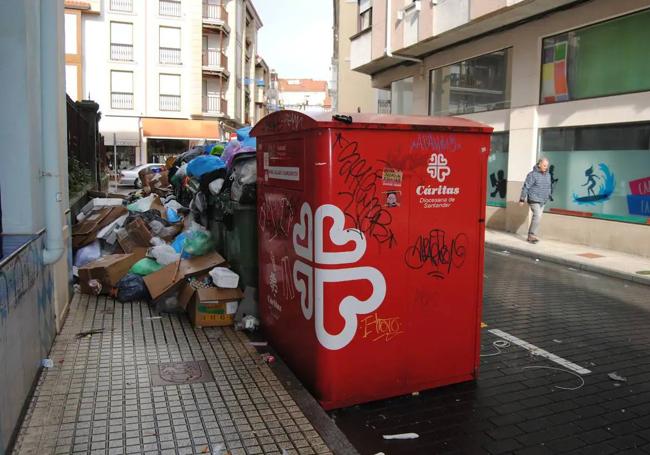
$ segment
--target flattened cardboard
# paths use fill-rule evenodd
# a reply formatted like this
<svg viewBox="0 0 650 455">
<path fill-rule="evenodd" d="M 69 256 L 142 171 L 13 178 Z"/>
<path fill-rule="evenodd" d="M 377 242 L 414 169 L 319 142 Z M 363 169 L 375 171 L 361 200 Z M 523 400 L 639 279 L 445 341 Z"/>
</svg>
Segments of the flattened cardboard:
<svg viewBox="0 0 650 455">
<path fill-rule="evenodd" d="M 182 284 L 186 278 L 202 274 L 220 264 L 225 262 L 222 256 L 215 252 L 206 255 L 185 260 L 181 260 L 180 263 L 175 262 L 164 267 L 160 270 L 149 275 L 144 278 L 145 283 L 153 300 L 156 300 L 169 291 L 178 289 Z"/>
<path fill-rule="evenodd" d="M 212 252 L 202 256 L 195 257 L 181 261 L 181 266 L 180 270 L 186 278 L 199 275 L 225 263 L 225 259 L 217 252 Z"/>
<path fill-rule="evenodd" d="M 184 281 L 185 277 L 178 268 L 178 262 L 174 262 L 143 278 L 145 283 L 153 301 L 159 298 L 163 295 L 171 291 L 176 290 L 181 286 Z"/>
<path fill-rule="evenodd" d="M 181 290 L 179 294 L 179 306 L 185 310 L 187 310 L 188 305 L 190 304 L 194 297 L 196 290 L 192 287 L 190 283 L 186 282 L 183 285 Z"/>
</svg>

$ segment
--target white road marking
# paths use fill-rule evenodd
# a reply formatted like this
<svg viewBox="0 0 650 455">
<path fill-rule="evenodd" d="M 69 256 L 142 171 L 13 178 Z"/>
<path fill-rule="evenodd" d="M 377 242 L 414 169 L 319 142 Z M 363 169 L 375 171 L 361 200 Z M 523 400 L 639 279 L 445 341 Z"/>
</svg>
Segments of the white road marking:
<svg viewBox="0 0 650 455">
<path fill-rule="evenodd" d="M 529 351 L 533 354 L 550 360 L 570 370 L 582 375 L 591 373 L 591 371 L 567 360 L 560 357 L 527 342 L 509 334 L 498 329 L 490 329 L 489 332 L 496 336 L 508 341 L 513 344 L 521 347 Z"/>
</svg>

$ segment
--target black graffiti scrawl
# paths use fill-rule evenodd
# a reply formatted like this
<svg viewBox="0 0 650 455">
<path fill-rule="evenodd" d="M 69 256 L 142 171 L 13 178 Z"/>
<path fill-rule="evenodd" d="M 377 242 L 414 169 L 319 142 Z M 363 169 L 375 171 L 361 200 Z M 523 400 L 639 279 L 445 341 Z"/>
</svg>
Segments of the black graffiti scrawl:
<svg viewBox="0 0 650 455">
<path fill-rule="evenodd" d="M 343 189 L 338 194 L 344 197 L 345 201 L 342 208 L 347 218 L 353 223 L 354 227 L 370 238 L 374 239 L 382 245 L 387 245 L 390 249 L 397 244 L 395 235 L 391 227 L 392 217 L 391 212 L 384 207 L 384 196 L 381 191 L 383 178 L 383 170 L 387 167 L 387 163 L 378 161 L 374 163 L 363 157 L 359 150 L 358 142 L 347 140 L 340 132 L 336 137 L 333 146 L 333 152 L 339 166 L 338 173 L 343 179 Z"/>
</svg>

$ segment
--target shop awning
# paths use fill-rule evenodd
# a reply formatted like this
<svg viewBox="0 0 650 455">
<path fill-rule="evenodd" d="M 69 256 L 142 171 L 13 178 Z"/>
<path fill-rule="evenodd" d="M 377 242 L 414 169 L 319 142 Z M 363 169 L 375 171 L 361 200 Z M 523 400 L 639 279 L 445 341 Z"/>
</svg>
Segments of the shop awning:
<svg viewBox="0 0 650 455">
<path fill-rule="evenodd" d="M 101 118 L 99 125 L 99 129 L 104 138 L 104 144 L 108 146 L 116 145 L 119 146 L 140 146 L 139 117 L 113 117 L 107 116 Z"/>
<path fill-rule="evenodd" d="M 215 140 L 220 138 L 218 121 L 208 120 L 161 119 L 157 118 L 142 118 L 142 129 L 144 137 L 161 138 L 190 139 L 210 139 Z"/>
</svg>

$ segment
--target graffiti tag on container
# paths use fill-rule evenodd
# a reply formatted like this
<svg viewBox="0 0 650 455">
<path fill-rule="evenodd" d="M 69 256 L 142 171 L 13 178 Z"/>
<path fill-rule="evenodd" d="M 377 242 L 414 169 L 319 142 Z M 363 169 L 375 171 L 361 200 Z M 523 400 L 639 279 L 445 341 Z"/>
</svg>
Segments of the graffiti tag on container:
<svg viewBox="0 0 650 455">
<path fill-rule="evenodd" d="M 345 190 L 337 194 L 346 197 L 347 201 L 343 208 L 346 217 L 352 221 L 354 227 L 369 237 L 373 238 L 381 244 L 387 244 L 390 248 L 397 244 L 394 232 L 391 228 L 392 216 L 390 212 L 383 207 L 381 187 L 383 180 L 384 163 L 380 163 L 382 168 L 375 167 L 358 152 L 358 143 L 346 139 L 339 133 L 336 137 L 333 148 L 337 161 L 340 165 L 338 173 L 343 179 Z"/>
<path fill-rule="evenodd" d="M 445 231 L 438 229 L 433 229 L 425 236 L 419 236 L 413 245 L 408 248 L 405 253 L 405 263 L 409 268 L 418 270 L 423 269 L 427 271 L 427 275 L 439 279 L 443 279 L 453 271 L 451 270 L 461 268 L 465 262 L 468 239 L 467 234 L 461 233 L 452 238 L 445 233 Z"/>
<path fill-rule="evenodd" d="M 289 238 L 294 219 L 294 214 L 291 202 L 286 198 L 272 199 L 267 196 L 264 202 L 260 206 L 258 223 L 263 232 L 269 232 L 271 235 L 271 239 L 276 238 Z"/>
<path fill-rule="evenodd" d="M 363 339 L 368 338 L 374 342 L 382 339 L 387 342 L 390 341 L 399 335 L 405 333 L 402 329 L 403 325 L 401 322 L 399 317 L 385 318 L 381 318 L 374 313 L 360 320 L 363 333 Z"/>
</svg>

